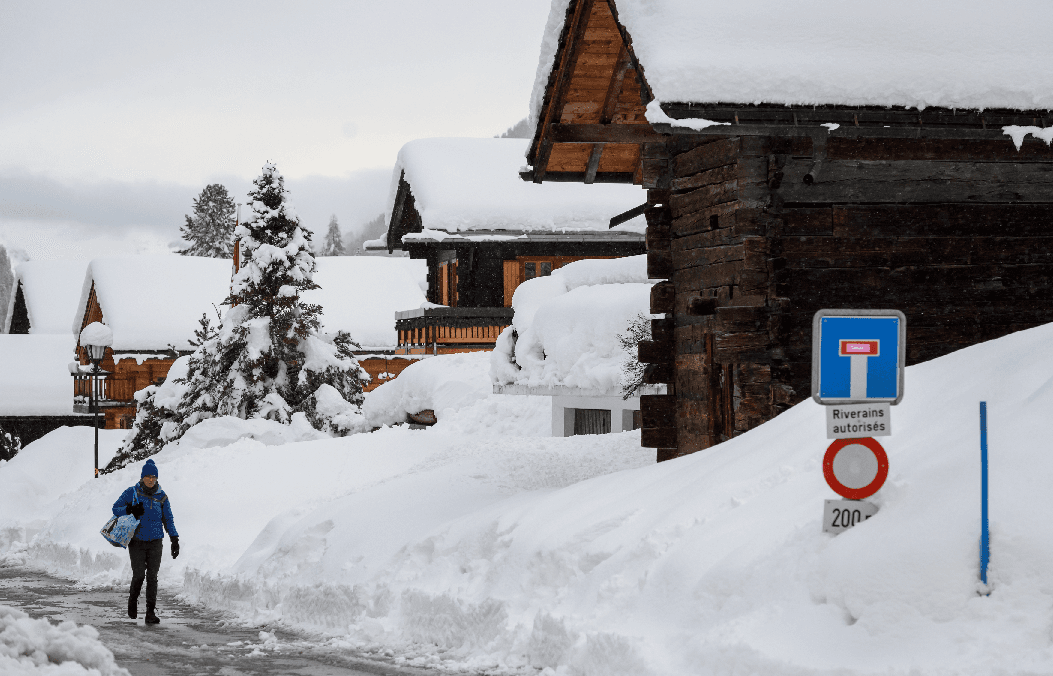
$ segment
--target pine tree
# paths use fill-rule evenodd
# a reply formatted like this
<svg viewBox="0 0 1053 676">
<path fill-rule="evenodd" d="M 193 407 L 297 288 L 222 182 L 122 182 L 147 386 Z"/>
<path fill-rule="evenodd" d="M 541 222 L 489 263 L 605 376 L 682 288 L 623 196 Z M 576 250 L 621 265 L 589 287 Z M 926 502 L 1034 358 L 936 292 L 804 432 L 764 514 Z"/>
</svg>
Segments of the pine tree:
<svg viewBox="0 0 1053 676">
<path fill-rule="evenodd" d="M 300 413 L 313 427 L 339 436 L 368 429 L 360 410 L 367 375 L 354 357 L 351 337 L 341 332 L 330 340 L 319 334 L 321 307 L 300 301 L 300 293 L 318 287 L 312 280 L 315 264 L 309 231 L 303 228 L 288 200 L 282 176 L 272 164 L 267 163 L 249 195 L 250 215 L 235 231 L 243 249 L 243 268 L 236 274 L 226 304 L 231 306 L 215 334 L 206 315 L 195 335 L 199 346 L 188 359 L 186 377 L 173 381 L 184 389 L 174 410 L 157 404 L 150 387 L 137 394 L 140 410 L 130 437 L 107 472 L 151 455 L 199 422 L 217 416 L 270 419 L 287 424 Z"/>
<path fill-rule="evenodd" d="M 223 258 L 231 256 L 235 221 L 235 204 L 224 186 L 219 184 L 208 184 L 193 202 L 194 216 L 185 215 L 186 223 L 180 229 L 182 238 L 189 243 L 188 247 L 178 252 L 183 255 Z"/>
<path fill-rule="evenodd" d="M 15 457 L 21 449 L 22 445 L 20 437 L 16 434 L 10 433 L 0 427 L 0 460 L 10 460 Z"/>
<path fill-rule="evenodd" d="M 322 250 L 319 255 L 324 256 L 341 256 L 346 255 L 344 245 L 335 213 L 330 220 L 327 233 L 323 245 Z"/>
</svg>

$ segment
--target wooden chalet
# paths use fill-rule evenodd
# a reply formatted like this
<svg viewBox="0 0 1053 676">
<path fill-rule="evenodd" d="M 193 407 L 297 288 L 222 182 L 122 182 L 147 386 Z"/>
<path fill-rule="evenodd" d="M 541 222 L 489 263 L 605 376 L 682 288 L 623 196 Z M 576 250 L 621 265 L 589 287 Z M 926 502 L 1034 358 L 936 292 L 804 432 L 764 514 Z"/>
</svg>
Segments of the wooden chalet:
<svg viewBox="0 0 1053 676">
<path fill-rule="evenodd" d="M 540 186 L 524 183 L 516 177 L 529 144 L 523 139 L 453 139 L 415 140 L 403 146 L 393 173 L 387 238 L 367 243 L 367 249 L 407 250 L 412 258 L 428 261 L 427 298 L 431 306 L 399 313 L 397 320 L 400 348 L 407 353 L 435 354 L 492 349 L 499 333 L 511 323 L 513 291 L 525 280 L 546 275 L 570 262 L 587 258 L 611 258 L 644 253 L 643 218 L 626 219 L 612 227 L 611 219 L 644 203 L 646 192 L 629 185 L 580 186 L 571 184 Z"/>
<path fill-rule="evenodd" d="M 535 132 L 521 176 L 528 181 L 626 182 L 647 188 L 647 251 L 649 276 L 662 281 L 652 292 L 653 339 L 638 348 L 649 382 L 668 384 L 670 394 L 642 398 L 643 446 L 657 448 L 659 461 L 703 449 L 758 426 L 810 395 L 811 317 L 820 308 L 895 308 L 907 315 L 907 364 L 926 361 L 972 344 L 1053 321 L 1053 305 L 1041 302 L 1053 289 L 1053 76 L 1033 69 L 1048 58 L 1053 45 L 1042 32 L 1053 6 L 1028 5 L 1026 22 L 1015 20 L 1015 11 L 938 13 L 924 7 L 876 18 L 870 5 L 833 5 L 824 13 L 771 5 L 755 13 L 700 0 L 555 0 L 532 103 Z"/>
<path fill-rule="evenodd" d="M 135 411 L 134 393 L 152 384 L 163 382 L 176 358 L 195 349 L 190 345 L 202 314 L 209 317 L 213 326 L 218 324 L 216 309 L 229 292 L 231 270 L 229 260 L 169 255 L 94 258 L 87 268 L 73 326 L 77 357 L 83 366 L 89 363 L 85 348 L 79 345 L 80 331 L 91 322 L 102 322 L 113 330 L 113 346 L 107 349 L 101 368 L 107 372 L 101 404 L 105 411 L 105 429 L 129 429 L 134 421 Z M 89 376 L 75 376 L 74 394 L 75 410 L 86 412 L 91 380 Z"/>
</svg>

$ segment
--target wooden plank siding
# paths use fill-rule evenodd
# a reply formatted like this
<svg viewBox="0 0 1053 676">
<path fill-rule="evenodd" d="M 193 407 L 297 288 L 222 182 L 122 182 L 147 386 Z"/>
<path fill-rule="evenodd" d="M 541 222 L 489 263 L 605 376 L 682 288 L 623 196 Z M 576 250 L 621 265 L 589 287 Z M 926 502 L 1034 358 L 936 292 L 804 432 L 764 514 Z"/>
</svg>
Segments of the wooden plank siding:
<svg viewBox="0 0 1053 676">
<path fill-rule="evenodd" d="M 646 383 L 666 383 L 669 394 L 641 398 L 642 442 L 662 460 L 704 449 L 753 428 L 810 395 L 811 317 L 821 307 L 896 308 L 907 314 L 907 360 L 912 365 L 978 342 L 1053 321 L 1053 306 L 1039 302 L 1053 288 L 1053 147 L 1028 137 L 1019 148 L 999 130 L 1005 125 L 1049 126 L 1048 111 L 974 111 L 833 106 L 786 106 L 724 102 L 666 103 L 661 106 L 670 118 L 702 118 L 728 123 L 698 131 L 662 124 L 648 125 L 642 113 L 652 96 L 629 36 L 618 22 L 616 0 L 571 0 L 530 150 L 525 179 L 591 182 L 631 180 L 648 189 L 647 270 L 656 283 L 651 296 L 652 339 L 638 345 Z M 842 125 L 835 134 L 820 125 L 832 122 Z"/>
</svg>

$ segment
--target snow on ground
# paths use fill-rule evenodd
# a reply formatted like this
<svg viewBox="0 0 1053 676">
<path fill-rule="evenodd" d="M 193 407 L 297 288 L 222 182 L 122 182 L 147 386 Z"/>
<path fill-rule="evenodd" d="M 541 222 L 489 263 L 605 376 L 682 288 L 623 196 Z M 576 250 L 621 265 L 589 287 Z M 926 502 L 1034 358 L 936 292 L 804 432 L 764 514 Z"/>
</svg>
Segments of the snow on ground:
<svg viewBox="0 0 1053 676">
<path fill-rule="evenodd" d="M 69 620 L 56 626 L 44 619 L 35 620 L 17 609 L 0 605 L 0 672 L 7 676 L 128 676 L 129 672 L 116 664 L 112 653 L 98 639 L 99 634 L 93 627 L 86 625 L 79 626 Z"/>
<path fill-rule="evenodd" d="M 1044 515 L 1053 511 L 1048 411 L 1053 404 L 1053 357 L 1044 348 L 1053 338 L 1051 324 L 974 347 L 907 370 L 905 402 L 892 410 L 893 437 L 881 439 L 890 457 L 889 481 L 873 500 L 881 509 L 872 519 L 838 536 L 821 533 L 822 500 L 836 497 L 823 481 L 824 411 L 810 399 L 750 433 L 703 452 L 656 465 L 636 433 L 566 438 L 488 435 L 465 424 L 485 417 L 468 411 L 488 398 L 455 411 L 458 429 L 390 427 L 346 438 L 268 445 L 250 438 L 215 440 L 203 431 L 195 441 L 170 446 L 155 457 L 182 536 L 182 556 L 162 564 L 163 585 L 181 588 L 187 598 L 256 619 L 275 619 L 331 635 L 352 649 L 396 651 L 408 664 L 544 676 L 735 674 L 946 674 L 1053 673 L 1050 625 L 1053 600 L 1053 524 Z M 138 466 L 84 484 L 66 495 L 42 481 L 33 511 L 1 505 L 7 557 L 91 583 L 127 582 L 127 559 L 97 536 L 115 496 L 139 476 Z M 978 585 L 979 492 L 978 403 L 989 403 L 992 547 L 990 597 Z M 49 451 L 58 462 L 66 446 L 49 436 L 27 447 L 12 463 L 0 464 L 0 497 L 24 477 L 10 470 L 21 457 Z M 44 520 L 31 542 L 11 542 L 31 518 Z"/>
<path fill-rule="evenodd" d="M 474 352 L 429 357 L 411 364 L 394 379 L 366 394 L 363 412 L 371 426 L 393 425 L 405 422 L 408 414 L 415 414 L 425 410 L 434 410 L 437 420 L 435 429 L 449 433 L 479 436 L 546 436 L 550 434 L 551 398 L 538 396 L 512 397 L 493 394 L 489 376 L 490 352 Z"/>
</svg>

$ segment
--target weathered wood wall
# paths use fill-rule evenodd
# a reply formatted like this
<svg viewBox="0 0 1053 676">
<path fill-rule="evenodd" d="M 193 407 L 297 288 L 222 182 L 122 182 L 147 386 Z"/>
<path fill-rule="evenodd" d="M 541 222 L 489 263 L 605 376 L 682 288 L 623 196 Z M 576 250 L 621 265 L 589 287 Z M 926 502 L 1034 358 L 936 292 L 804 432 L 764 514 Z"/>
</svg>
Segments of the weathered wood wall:
<svg viewBox="0 0 1053 676">
<path fill-rule="evenodd" d="M 648 253 L 651 276 L 672 280 L 655 287 L 651 311 L 669 313 L 669 319 L 655 320 L 655 339 L 639 348 L 651 382 L 669 382 L 674 394 L 642 400 L 644 445 L 657 448 L 660 459 L 697 451 L 753 428 L 810 395 L 812 314 L 823 307 L 896 308 L 907 314 L 907 364 L 929 360 L 969 345 L 1053 321 L 1053 306 L 1041 302 L 1053 289 L 1053 149 L 1029 139 L 1018 153 L 1011 141 L 984 141 L 743 136 L 708 140 L 675 135 L 663 148 L 645 149 L 645 169 L 664 190 L 652 190 L 649 218 Z"/>
</svg>

